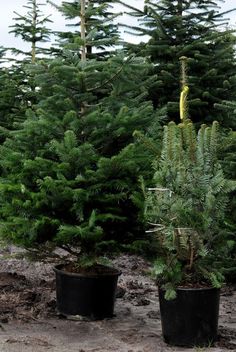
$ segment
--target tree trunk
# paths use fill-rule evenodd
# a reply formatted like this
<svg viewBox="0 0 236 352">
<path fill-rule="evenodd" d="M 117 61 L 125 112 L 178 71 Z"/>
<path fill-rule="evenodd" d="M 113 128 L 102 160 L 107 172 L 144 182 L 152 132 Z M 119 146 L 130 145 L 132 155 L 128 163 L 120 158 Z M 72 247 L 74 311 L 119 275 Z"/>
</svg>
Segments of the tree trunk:
<svg viewBox="0 0 236 352">
<path fill-rule="evenodd" d="M 35 33 L 34 33 L 32 37 L 31 54 L 31 62 L 34 64 L 36 60 L 36 42 Z M 36 0 L 34 0 L 33 3 L 33 11 L 32 16 L 33 14 L 32 21 L 32 25 L 34 32 L 36 32 L 35 30 L 36 26 L 37 16 L 37 7 Z"/>
<path fill-rule="evenodd" d="M 81 61 L 86 61 L 86 18 L 85 14 L 86 4 L 86 0 L 81 0 L 81 37 L 82 41 L 81 54 Z"/>
</svg>

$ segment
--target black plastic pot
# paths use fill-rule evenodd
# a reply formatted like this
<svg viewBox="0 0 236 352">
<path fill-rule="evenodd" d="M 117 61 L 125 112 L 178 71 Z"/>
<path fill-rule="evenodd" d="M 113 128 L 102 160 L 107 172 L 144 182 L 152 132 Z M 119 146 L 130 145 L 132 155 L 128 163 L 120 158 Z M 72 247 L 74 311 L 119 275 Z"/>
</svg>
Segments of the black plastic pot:
<svg viewBox="0 0 236 352">
<path fill-rule="evenodd" d="M 109 270 L 106 274 L 97 274 L 91 275 L 72 273 L 63 270 L 63 264 L 55 266 L 54 270 L 56 274 L 56 285 L 57 307 L 59 312 L 65 316 L 72 315 L 79 315 L 88 317 L 92 319 L 101 319 L 111 317 L 114 315 L 114 307 L 118 276 L 122 273 L 116 269 Z"/>
<path fill-rule="evenodd" d="M 177 346 L 194 347 L 194 346 L 201 347 L 208 346 L 212 343 L 217 340 L 218 320 L 219 310 L 220 290 L 213 288 L 198 288 L 194 289 L 188 288 L 179 288 L 177 291 L 177 295 L 176 299 L 167 301 L 164 297 L 165 292 L 161 289 L 159 289 L 159 298 L 163 336 L 166 343 Z"/>
</svg>

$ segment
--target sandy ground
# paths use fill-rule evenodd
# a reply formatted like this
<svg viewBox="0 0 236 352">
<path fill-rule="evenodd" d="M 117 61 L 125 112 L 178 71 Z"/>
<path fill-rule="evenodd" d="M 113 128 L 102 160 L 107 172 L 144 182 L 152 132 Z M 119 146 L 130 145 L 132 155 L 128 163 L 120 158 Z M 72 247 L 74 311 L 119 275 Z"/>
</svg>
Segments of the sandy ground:
<svg viewBox="0 0 236 352">
<path fill-rule="evenodd" d="M 157 288 L 152 280 L 145 274 L 148 268 L 147 262 L 135 256 L 122 256 L 114 261 L 115 266 L 122 270 L 117 295 L 114 318 L 100 321 L 72 320 L 63 318 L 57 313 L 55 297 L 55 282 L 54 273 L 52 269 L 53 265 L 40 262 L 30 262 L 25 259 L 12 258 L 12 254 L 1 253 L 0 258 L 1 263 L 0 276 L 0 352 L 112 352 L 136 352 L 187 351 L 201 352 L 206 351 L 215 352 L 236 351 L 236 292 L 235 287 L 228 287 L 222 290 L 219 325 L 219 341 L 211 348 L 201 348 L 187 349 L 167 346 L 162 340 L 160 316 L 158 302 Z"/>
</svg>

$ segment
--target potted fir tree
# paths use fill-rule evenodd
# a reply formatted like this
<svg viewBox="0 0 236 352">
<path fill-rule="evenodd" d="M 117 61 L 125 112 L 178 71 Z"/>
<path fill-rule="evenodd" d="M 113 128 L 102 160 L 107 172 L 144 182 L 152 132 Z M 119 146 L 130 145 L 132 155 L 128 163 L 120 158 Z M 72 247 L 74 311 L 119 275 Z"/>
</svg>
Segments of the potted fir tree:
<svg viewBox="0 0 236 352">
<path fill-rule="evenodd" d="M 55 268 L 57 284 L 57 302 L 59 311 L 66 315 L 81 315 L 97 318 L 112 317 L 117 279 L 120 272 L 103 263 L 103 256 L 116 252 L 124 245 L 128 245 L 136 240 L 136 234 L 141 232 L 142 224 L 136 221 L 137 208 L 130 199 L 137 188 L 136 175 L 147 163 L 140 161 L 140 154 L 144 160 L 146 155 L 138 152 L 133 142 L 132 132 L 138 126 L 144 131 L 156 115 L 150 103 L 145 101 L 144 87 L 148 90 L 151 82 L 148 74 L 149 66 L 139 59 L 128 60 L 126 55 L 109 48 L 116 44 L 118 33 L 108 1 L 89 1 L 81 0 L 63 4 L 59 7 L 67 18 L 74 19 L 79 28 L 75 32 L 61 33 L 62 42 L 56 58 L 44 61 L 38 60 L 31 66 L 27 66 L 27 70 L 34 83 L 37 103 L 27 104 L 26 114 L 14 114 L 13 119 L 16 123 L 10 132 L 6 130 L 6 140 L 0 147 L 1 171 L 0 204 L 0 238 L 33 251 L 44 248 L 44 257 L 51 255 L 51 249 L 58 246 L 74 254 L 73 262 L 62 264 Z"/>
<path fill-rule="evenodd" d="M 182 121 L 179 125 L 171 121 L 164 129 L 163 144 L 160 158 L 154 164 L 153 188 L 147 189 L 145 203 L 145 215 L 150 228 L 148 232 L 153 233 L 158 242 L 159 253 L 153 267 L 153 272 L 159 287 L 159 295 L 163 335 L 166 342 L 174 345 L 193 346 L 204 346 L 216 340 L 217 334 L 219 303 L 219 290 L 224 280 L 220 260 L 220 251 L 222 246 L 227 246 L 227 240 L 224 236 L 222 230 L 229 192 L 235 188 L 235 182 L 225 179 L 221 166 L 217 159 L 217 149 L 218 139 L 217 135 L 218 123 L 214 122 L 210 128 L 203 124 L 196 134 L 192 121 L 187 119 L 186 98 L 188 87 L 184 85 L 181 95 L 181 113 Z"/>
</svg>

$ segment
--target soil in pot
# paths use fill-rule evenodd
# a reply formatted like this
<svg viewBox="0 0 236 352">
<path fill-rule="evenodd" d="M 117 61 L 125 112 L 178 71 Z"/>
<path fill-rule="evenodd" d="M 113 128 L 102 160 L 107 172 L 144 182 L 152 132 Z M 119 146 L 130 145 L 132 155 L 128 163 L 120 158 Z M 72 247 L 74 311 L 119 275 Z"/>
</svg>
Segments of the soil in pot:
<svg viewBox="0 0 236 352">
<path fill-rule="evenodd" d="M 58 311 L 65 316 L 76 315 L 85 316 L 91 319 L 100 319 L 109 318 L 114 316 L 114 308 L 116 291 L 118 278 L 121 273 L 119 270 L 105 266 L 99 265 L 94 266 L 92 269 L 86 270 L 88 269 L 79 270 L 71 264 L 65 265 L 57 265 L 54 269 L 56 276 L 56 283 L 57 305 Z"/>
<path fill-rule="evenodd" d="M 177 291 L 177 297 L 173 300 L 168 301 L 164 298 L 165 292 L 159 288 L 159 298 L 161 315 L 162 329 L 164 340 L 170 345 L 190 347 L 200 347 L 209 346 L 217 340 L 219 308 L 220 290 L 213 288 L 179 288 Z"/>
</svg>

